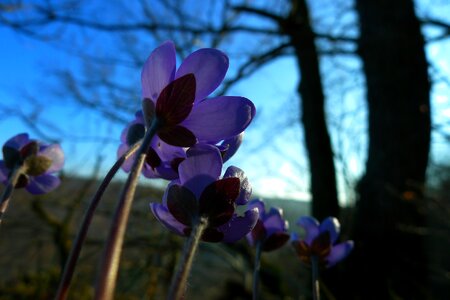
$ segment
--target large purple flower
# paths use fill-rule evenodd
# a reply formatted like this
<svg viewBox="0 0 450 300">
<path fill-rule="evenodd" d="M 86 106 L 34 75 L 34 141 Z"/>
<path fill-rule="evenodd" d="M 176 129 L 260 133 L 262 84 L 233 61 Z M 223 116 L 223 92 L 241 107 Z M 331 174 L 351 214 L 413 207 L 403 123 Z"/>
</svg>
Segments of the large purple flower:
<svg viewBox="0 0 450 300">
<path fill-rule="evenodd" d="M 30 140 L 28 134 L 17 134 L 7 141 L 2 148 L 4 160 L 0 160 L 0 181 L 7 185 L 13 169 L 21 168 L 21 174 L 15 188 L 20 188 L 25 187 L 27 191 L 33 194 L 44 194 L 56 188 L 60 183 L 59 178 L 51 174 L 62 169 L 64 161 L 64 155 L 61 148 L 58 144 L 47 145 L 35 140 Z"/>
<path fill-rule="evenodd" d="M 247 239 L 250 245 L 254 246 L 259 243 L 261 244 L 261 250 L 266 251 L 272 251 L 281 247 L 289 240 L 290 236 L 287 232 L 288 226 L 288 222 L 283 219 L 282 210 L 279 208 L 271 207 L 268 213 L 265 212 L 265 207 L 264 202 L 256 198 L 249 203 L 249 208 L 258 208 L 259 214 L 259 218 L 253 230 L 247 235 Z"/>
<path fill-rule="evenodd" d="M 243 171 L 235 167 L 228 167 L 222 179 L 219 179 L 222 167 L 222 160 L 220 152 L 215 146 L 204 144 L 198 144 L 187 151 L 187 158 L 179 166 L 179 179 L 171 182 L 165 191 L 162 204 L 154 203 L 150 204 L 153 214 L 163 225 L 173 232 L 182 236 L 189 236 L 192 228 L 201 218 L 206 219 L 208 225 L 202 236 L 202 241 L 215 242 L 233 242 L 242 238 L 251 231 L 257 221 L 259 211 L 255 208 L 247 210 L 242 217 L 235 212 L 236 205 L 243 205 L 247 203 L 251 194 L 251 188 Z"/>
<path fill-rule="evenodd" d="M 144 116 L 149 127 L 150 120 L 156 117 L 158 124 L 157 134 L 161 140 L 173 146 L 190 147 L 198 142 L 215 143 L 238 135 L 249 125 L 255 114 L 255 108 L 252 102 L 244 97 L 228 96 L 222 96 L 206 99 L 221 83 L 228 69 L 228 57 L 219 50 L 206 48 L 191 53 L 182 63 L 176 71 L 176 55 L 174 43 L 167 41 L 153 51 L 145 63 L 141 75 Z"/>
<path fill-rule="evenodd" d="M 314 217 L 304 216 L 299 219 L 297 223 L 300 226 L 305 230 L 305 238 L 301 241 L 294 233 L 292 239 L 292 243 L 299 257 L 304 263 L 309 264 L 311 263 L 311 257 L 315 256 L 318 260 L 320 266 L 330 267 L 347 257 L 353 248 L 353 241 L 348 241 L 337 244 L 335 244 L 338 238 L 340 230 L 340 223 L 335 217 L 328 217 L 320 224 Z"/>
<path fill-rule="evenodd" d="M 148 178 L 162 178 L 170 180 L 178 178 L 178 166 L 186 157 L 186 150 L 189 148 L 173 146 L 166 143 L 157 136 L 152 139 L 150 147 L 147 153 L 146 160 L 143 167 L 143 175 Z M 121 144 L 118 150 L 118 156 L 123 155 L 134 143 L 143 138 L 145 131 L 145 122 L 142 110 L 135 113 L 135 119 L 127 125 L 127 127 L 122 131 L 121 138 Z M 242 142 L 243 132 L 238 135 L 222 141 L 217 146 L 222 154 L 223 162 L 227 161 L 238 149 Z M 133 155 L 123 163 L 122 168 L 125 172 L 129 172 L 132 166 L 134 160 Z"/>
</svg>

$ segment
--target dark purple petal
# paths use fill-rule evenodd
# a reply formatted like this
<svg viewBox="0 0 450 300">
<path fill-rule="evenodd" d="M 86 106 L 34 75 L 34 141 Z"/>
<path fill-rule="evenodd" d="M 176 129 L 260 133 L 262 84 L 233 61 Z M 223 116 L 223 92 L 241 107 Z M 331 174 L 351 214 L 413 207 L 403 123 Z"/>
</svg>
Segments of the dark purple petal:
<svg viewBox="0 0 450 300">
<path fill-rule="evenodd" d="M 201 240 L 205 241 L 206 242 L 210 242 L 215 243 L 220 242 L 223 240 L 224 234 L 216 229 L 217 228 L 206 228 L 202 235 Z"/>
<path fill-rule="evenodd" d="M 234 177 L 239 179 L 240 183 L 240 190 L 239 195 L 235 202 L 238 205 L 245 205 L 249 200 L 251 196 L 252 192 L 252 188 L 245 173 L 239 168 L 234 166 L 229 166 L 231 167 L 228 167 L 223 177 L 224 178 L 229 178 Z"/>
<path fill-rule="evenodd" d="M 311 245 L 312 241 L 319 235 L 319 223 L 315 218 L 307 216 L 303 216 L 302 218 L 301 216 L 297 222 L 297 224 L 300 226 L 305 230 L 305 241 L 309 244 L 307 245 Z"/>
<path fill-rule="evenodd" d="M 284 245 L 289 240 L 290 236 L 285 232 L 278 232 L 270 235 L 264 242 L 262 246 L 262 250 L 267 252 L 272 251 L 278 249 Z"/>
<path fill-rule="evenodd" d="M 169 41 L 164 43 L 153 51 L 145 62 L 141 75 L 142 93 L 142 98 L 148 98 L 155 102 L 160 93 L 174 78 L 176 66 L 176 56 L 175 47 L 172 42 Z"/>
<path fill-rule="evenodd" d="M 13 148 L 14 149 L 18 150 L 30 142 L 30 141 L 29 137 L 27 133 L 21 133 L 23 134 L 19 134 L 11 138 L 7 141 L 5 142 L 4 146 Z"/>
<path fill-rule="evenodd" d="M 267 215 L 266 213 L 266 217 L 263 221 L 264 225 L 268 233 L 268 235 L 270 235 L 276 232 L 282 231 L 286 231 L 287 229 L 287 225 L 281 214 L 280 209 L 271 208 L 270 212 Z"/>
<path fill-rule="evenodd" d="M 231 158 L 237 151 L 242 143 L 244 132 L 240 133 L 240 134 L 225 140 L 221 143 L 221 146 L 225 148 L 224 149 L 223 152 L 221 149 L 223 161 L 225 162 Z"/>
<path fill-rule="evenodd" d="M 196 104 L 193 108 L 189 116 L 181 124 L 192 131 L 200 142 L 205 141 L 218 141 L 230 138 L 239 134 L 245 130 L 255 115 L 255 107 L 251 101 L 243 97 L 220 96 L 215 98 L 207 99 Z"/>
<path fill-rule="evenodd" d="M 263 220 L 265 219 L 265 206 L 264 202 L 259 199 L 255 199 L 251 201 L 250 201 L 248 205 L 249 208 L 258 208 L 259 214 L 259 218 Z"/>
<path fill-rule="evenodd" d="M 152 100 L 148 98 L 144 98 L 142 101 L 142 112 L 141 114 L 143 118 L 144 122 L 146 126 L 150 127 L 155 117 L 156 111 L 155 113 L 156 108 L 155 104 Z"/>
<path fill-rule="evenodd" d="M 5 165 L 3 160 L 0 160 L 0 182 L 7 184 L 8 181 L 9 169 L 7 169 Z"/>
<path fill-rule="evenodd" d="M 235 210 L 235 206 L 234 204 L 235 200 L 239 194 L 239 188 L 240 184 L 238 178 L 233 177 L 231 178 L 225 178 L 214 182 L 207 186 L 201 195 L 199 201 L 199 209 L 200 215 L 208 218 L 209 225 L 214 227 L 219 226 L 229 221 L 232 217 Z"/>
<path fill-rule="evenodd" d="M 20 151 L 8 146 L 3 146 L 2 150 L 4 161 L 5 167 L 9 169 L 13 169 L 17 164 L 21 164 L 22 160 L 21 154 Z"/>
<path fill-rule="evenodd" d="M 179 235 L 184 236 L 184 231 L 187 227 L 184 225 L 180 223 L 173 217 L 165 206 L 158 203 L 150 203 L 150 206 L 152 211 L 154 215 L 160 223 L 161 223 L 167 228 L 173 232 Z"/>
<path fill-rule="evenodd" d="M 46 174 L 35 177 L 29 177 L 29 182 L 27 186 L 26 185 L 26 190 L 31 193 L 36 195 L 48 193 L 49 192 L 56 188 L 60 183 L 60 179 L 57 177 L 52 175 Z"/>
<path fill-rule="evenodd" d="M 153 170 L 161 165 L 161 159 L 156 151 L 151 147 L 147 150 L 145 161 Z"/>
<path fill-rule="evenodd" d="M 348 256 L 348 255 L 352 250 L 354 246 L 354 245 L 353 241 L 347 241 L 336 245 L 332 247 L 331 251 L 327 258 L 327 267 L 330 267 L 334 265 Z"/>
<path fill-rule="evenodd" d="M 158 133 L 159 138 L 165 142 L 171 145 L 181 147 L 190 147 L 196 144 L 197 140 L 194 134 L 188 129 L 182 126 L 176 125 L 172 126 L 166 126 L 159 130 Z"/>
<path fill-rule="evenodd" d="M 319 227 L 319 231 L 321 232 L 328 231 L 330 235 L 331 244 L 335 243 L 339 235 L 340 231 L 340 225 L 339 220 L 333 217 L 329 217 L 322 221 L 322 222 Z"/>
<path fill-rule="evenodd" d="M 181 223 L 185 225 L 191 225 L 194 220 L 198 219 L 199 213 L 198 203 L 197 200 L 192 192 L 182 186 L 177 185 L 173 185 L 168 188 L 168 192 L 166 197 L 167 201 L 167 205 L 168 209 L 175 219 Z"/>
<path fill-rule="evenodd" d="M 198 144 L 187 151 L 187 158 L 179 164 L 178 170 L 181 184 L 191 190 L 195 194 L 197 199 L 199 199 L 201 194 L 207 185 L 208 185 L 217 179 L 220 175 L 222 167 L 222 159 L 219 150 L 214 146 L 203 144 Z"/>
<path fill-rule="evenodd" d="M 267 233 L 261 220 L 261 216 L 259 216 L 259 218 L 252 231 L 247 234 L 247 239 L 249 243 L 251 246 L 255 246 L 257 241 L 263 241 L 266 237 Z"/>
<path fill-rule="evenodd" d="M 207 48 L 204 48 L 196 51 L 189 55 L 181 64 L 176 74 L 176 78 L 177 78 L 190 73 L 194 73 L 197 85 L 195 98 L 196 102 L 205 98 L 213 92 L 221 83 L 228 69 L 229 62 L 227 56 L 219 50 Z"/>
<path fill-rule="evenodd" d="M 38 156 L 44 156 L 49 159 L 51 160 L 51 164 L 50 168 L 47 169 L 46 173 L 51 173 L 56 172 L 61 170 L 64 164 L 64 154 L 59 144 L 53 144 L 51 145 L 42 147 L 42 148 L 39 152 Z"/>
<path fill-rule="evenodd" d="M 218 228 L 224 235 L 223 242 L 235 242 L 241 239 L 245 236 L 252 230 L 256 223 L 258 219 L 258 211 L 255 207 L 254 209 L 250 209 L 245 212 L 244 216 L 235 216 L 227 223 L 223 225 Z"/>
<path fill-rule="evenodd" d="M 196 82 L 193 74 L 188 74 L 173 81 L 162 90 L 157 100 L 155 112 L 158 119 L 162 122 L 162 126 L 171 126 L 176 125 L 185 120 L 191 111 L 192 110 L 195 97 L 195 90 Z"/>
</svg>

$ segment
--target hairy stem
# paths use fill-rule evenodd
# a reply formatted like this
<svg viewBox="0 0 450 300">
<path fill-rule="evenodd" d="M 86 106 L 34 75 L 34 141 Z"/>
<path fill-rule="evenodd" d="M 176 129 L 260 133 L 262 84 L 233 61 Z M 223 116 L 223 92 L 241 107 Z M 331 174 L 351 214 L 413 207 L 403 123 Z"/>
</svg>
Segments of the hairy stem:
<svg viewBox="0 0 450 300">
<path fill-rule="evenodd" d="M 207 219 L 203 218 L 200 218 L 199 222 L 193 226 L 191 234 L 185 245 L 182 258 L 178 265 L 178 268 L 176 272 L 173 277 L 170 289 L 169 291 L 168 300 L 176 300 L 183 299 L 186 289 L 187 279 L 190 273 L 194 257 L 198 247 L 200 239 L 204 231 L 207 226 Z"/>
<path fill-rule="evenodd" d="M 254 300 L 259 299 L 259 283 L 260 265 L 260 261 L 262 249 L 262 244 L 259 240 L 256 244 L 256 248 L 254 264 L 253 283 L 253 295 L 252 299 Z"/>
<path fill-rule="evenodd" d="M 316 300 L 320 300 L 320 291 L 319 278 L 318 261 L 318 257 L 314 255 L 312 255 L 311 258 L 312 278 L 312 285 L 313 299 Z"/>
<path fill-rule="evenodd" d="M 124 237 L 133 200 L 139 176 L 140 176 L 151 141 L 159 127 L 159 123 L 156 117 L 152 123 L 149 130 L 145 134 L 143 141 L 138 151 L 129 175 L 123 189 L 114 214 L 104 252 L 103 258 L 97 280 L 96 287 L 95 299 L 100 300 L 112 300 L 113 298 L 117 279 L 120 260 L 124 239 Z"/>
<path fill-rule="evenodd" d="M 13 169 L 11 175 L 10 175 L 8 183 L 0 199 L 0 224 L 2 223 L 3 219 L 3 217 L 8 207 L 14 188 L 18 181 L 20 176 L 25 168 L 22 166 L 18 166 Z"/>
<path fill-rule="evenodd" d="M 96 209 L 107 187 L 124 162 L 136 151 L 141 144 L 139 141 L 133 145 L 130 149 L 119 158 L 106 175 L 90 202 L 90 203 L 86 211 L 78 232 L 77 236 L 73 244 L 68 258 L 65 264 L 64 270 L 61 278 L 55 300 L 63 300 L 67 298 L 68 292 L 76 265 L 84 242 Z"/>
</svg>

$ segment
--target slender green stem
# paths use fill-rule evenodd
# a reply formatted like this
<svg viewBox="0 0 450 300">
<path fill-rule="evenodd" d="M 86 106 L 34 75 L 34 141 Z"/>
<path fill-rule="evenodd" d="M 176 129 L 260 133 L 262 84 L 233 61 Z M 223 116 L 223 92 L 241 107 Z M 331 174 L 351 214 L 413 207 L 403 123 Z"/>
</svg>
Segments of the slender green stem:
<svg viewBox="0 0 450 300">
<path fill-rule="evenodd" d="M 8 183 L 0 199 L 0 224 L 2 223 L 3 219 L 3 217 L 8 207 L 14 188 L 18 181 L 20 176 L 24 170 L 24 166 L 18 166 L 13 169 L 11 175 L 10 175 Z"/>
<path fill-rule="evenodd" d="M 253 298 L 251 299 L 255 300 L 259 299 L 259 286 L 260 266 L 260 261 L 262 249 L 262 244 L 259 240 L 256 244 L 256 248 L 254 264 L 253 283 Z"/>
<path fill-rule="evenodd" d="M 73 244 L 68 258 L 65 264 L 64 270 L 61 278 L 55 300 L 62 300 L 66 299 L 77 262 L 84 242 L 95 212 L 106 189 L 115 175 L 122 165 L 138 148 L 142 144 L 139 142 L 135 144 L 125 153 L 118 159 L 106 175 L 89 204 L 88 208 L 87 208 L 76 238 Z"/>
<path fill-rule="evenodd" d="M 316 300 L 320 300 L 320 292 L 319 277 L 318 258 L 317 256 L 313 255 L 311 257 L 312 277 L 312 285 L 313 299 Z"/>
<path fill-rule="evenodd" d="M 159 123 L 156 117 L 150 128 L 145 134 L 143 141 L 138 151 L 129 175 L 127 180 L 124 186 L 117 205 L 111 224 L 108 237 L 106 243 L 102 262 L 100 267 L 100 271 L 97 278 L 95 299 L 100 300 L 109 300 L 113 299 L 118 272 L 124 237 L 134 196 L 139 177 L 145 161 L 146 155 L 152 139 L 159 127 Z"/>
<path fill-rule="evenodd" d="M 182 258 L 178 265 L 178 268 L 176 272 L 173 277 L 170 289 L 169 291 L 168 300 L 176 300 L 183 299 L 186 289 L 187 281 L 192 265 L 194 257 L 198 248 L 199 242 L 203 233 L 207 226 L 207 219 L 203 218 L 200 218 L 199 222 L 193 226 L 191 234 L 185 245 Z"/>
</svg>

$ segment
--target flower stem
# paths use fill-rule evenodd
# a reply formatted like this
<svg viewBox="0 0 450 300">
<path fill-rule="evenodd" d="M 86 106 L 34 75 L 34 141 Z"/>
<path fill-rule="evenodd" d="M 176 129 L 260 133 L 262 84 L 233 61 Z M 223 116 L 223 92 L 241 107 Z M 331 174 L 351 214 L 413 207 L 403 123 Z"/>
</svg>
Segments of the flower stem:
<svg viewBox="0 0 450 300">
<path fill-rule="evenodd" d="M 126 229 L 133 199 L 140 174 L 143 167 L 148 149 L 155 134 L 159 127 L 159 123 L 156 117 L 145 134 L 143 141 L 138 151 L 129 175 L 121 193 L 111 224 L 108 237 L 104 251 L 103 259 L 100 267 L 100 271 L 97 278 L 95 299 L 100 300 L 109 300 L 113 299 L 117 279 L 121 253 Z"/>
<path fill-rule="evenodd" d="M 63 300 L 67 298 L 68 292 L 76 265 L 84 242 L 86 238 L 91 222 L 97 207 L 107 187 L 124 162 L 137 150 L 141 143 L 139 142 L 131 146 L 129 150 L 118 159 L 109 171 L 104 178 L 90 202 L 78 231 L 77 236 L 72 246 L 71 251 L 65 265 L 64 270 L 59 285 L 55 300 Z"/>
<path fill-rule="evenodd" d="M 20 176 L 24 170 L 24 166 L 16 166 L 12 171 L 11 175 L 10 175 L 8 183 L 0 199 L 0 224 L 2 223 L 3 219 L 3 217 L 8 207 L 14 188 L 16 185 L 18 181 Z"/>
<path fill-rule="evenodd" d="M 319 276 L 318 261 L 318 257 L 314 255 L 311 256 L 312 277 L 312 285 L 313 299 L 316 300 L 320 300 L 320 293 Z"/>
<path fill-rule="evenodd" d="M 259 240 L 256 244 L 256 248 L 254 264 L 253 283 L 253 295 L 252 299 L 255 300 L 259 298 L 259 281 L 260 265 L 260 261 L 262 249 L 262 244 Z"/>
<path fill-rule="evenodd" d="M 192 265 L 195 254 L 199 244 L 200 239 L 203 233 L 206 228 L 208 223 L 206 218 L 200 218 L 199 222 L 193 226 L 191 234 L 185 245 L 182 258 L 178 265 L 178 268 L 176 272 L 173 277 L 170 289 L 169 291 L 168 300 L 177 300 L 182 299 L 185 293 L 186 289 L 187 279 L 189 275 Z"/>
</svg>

